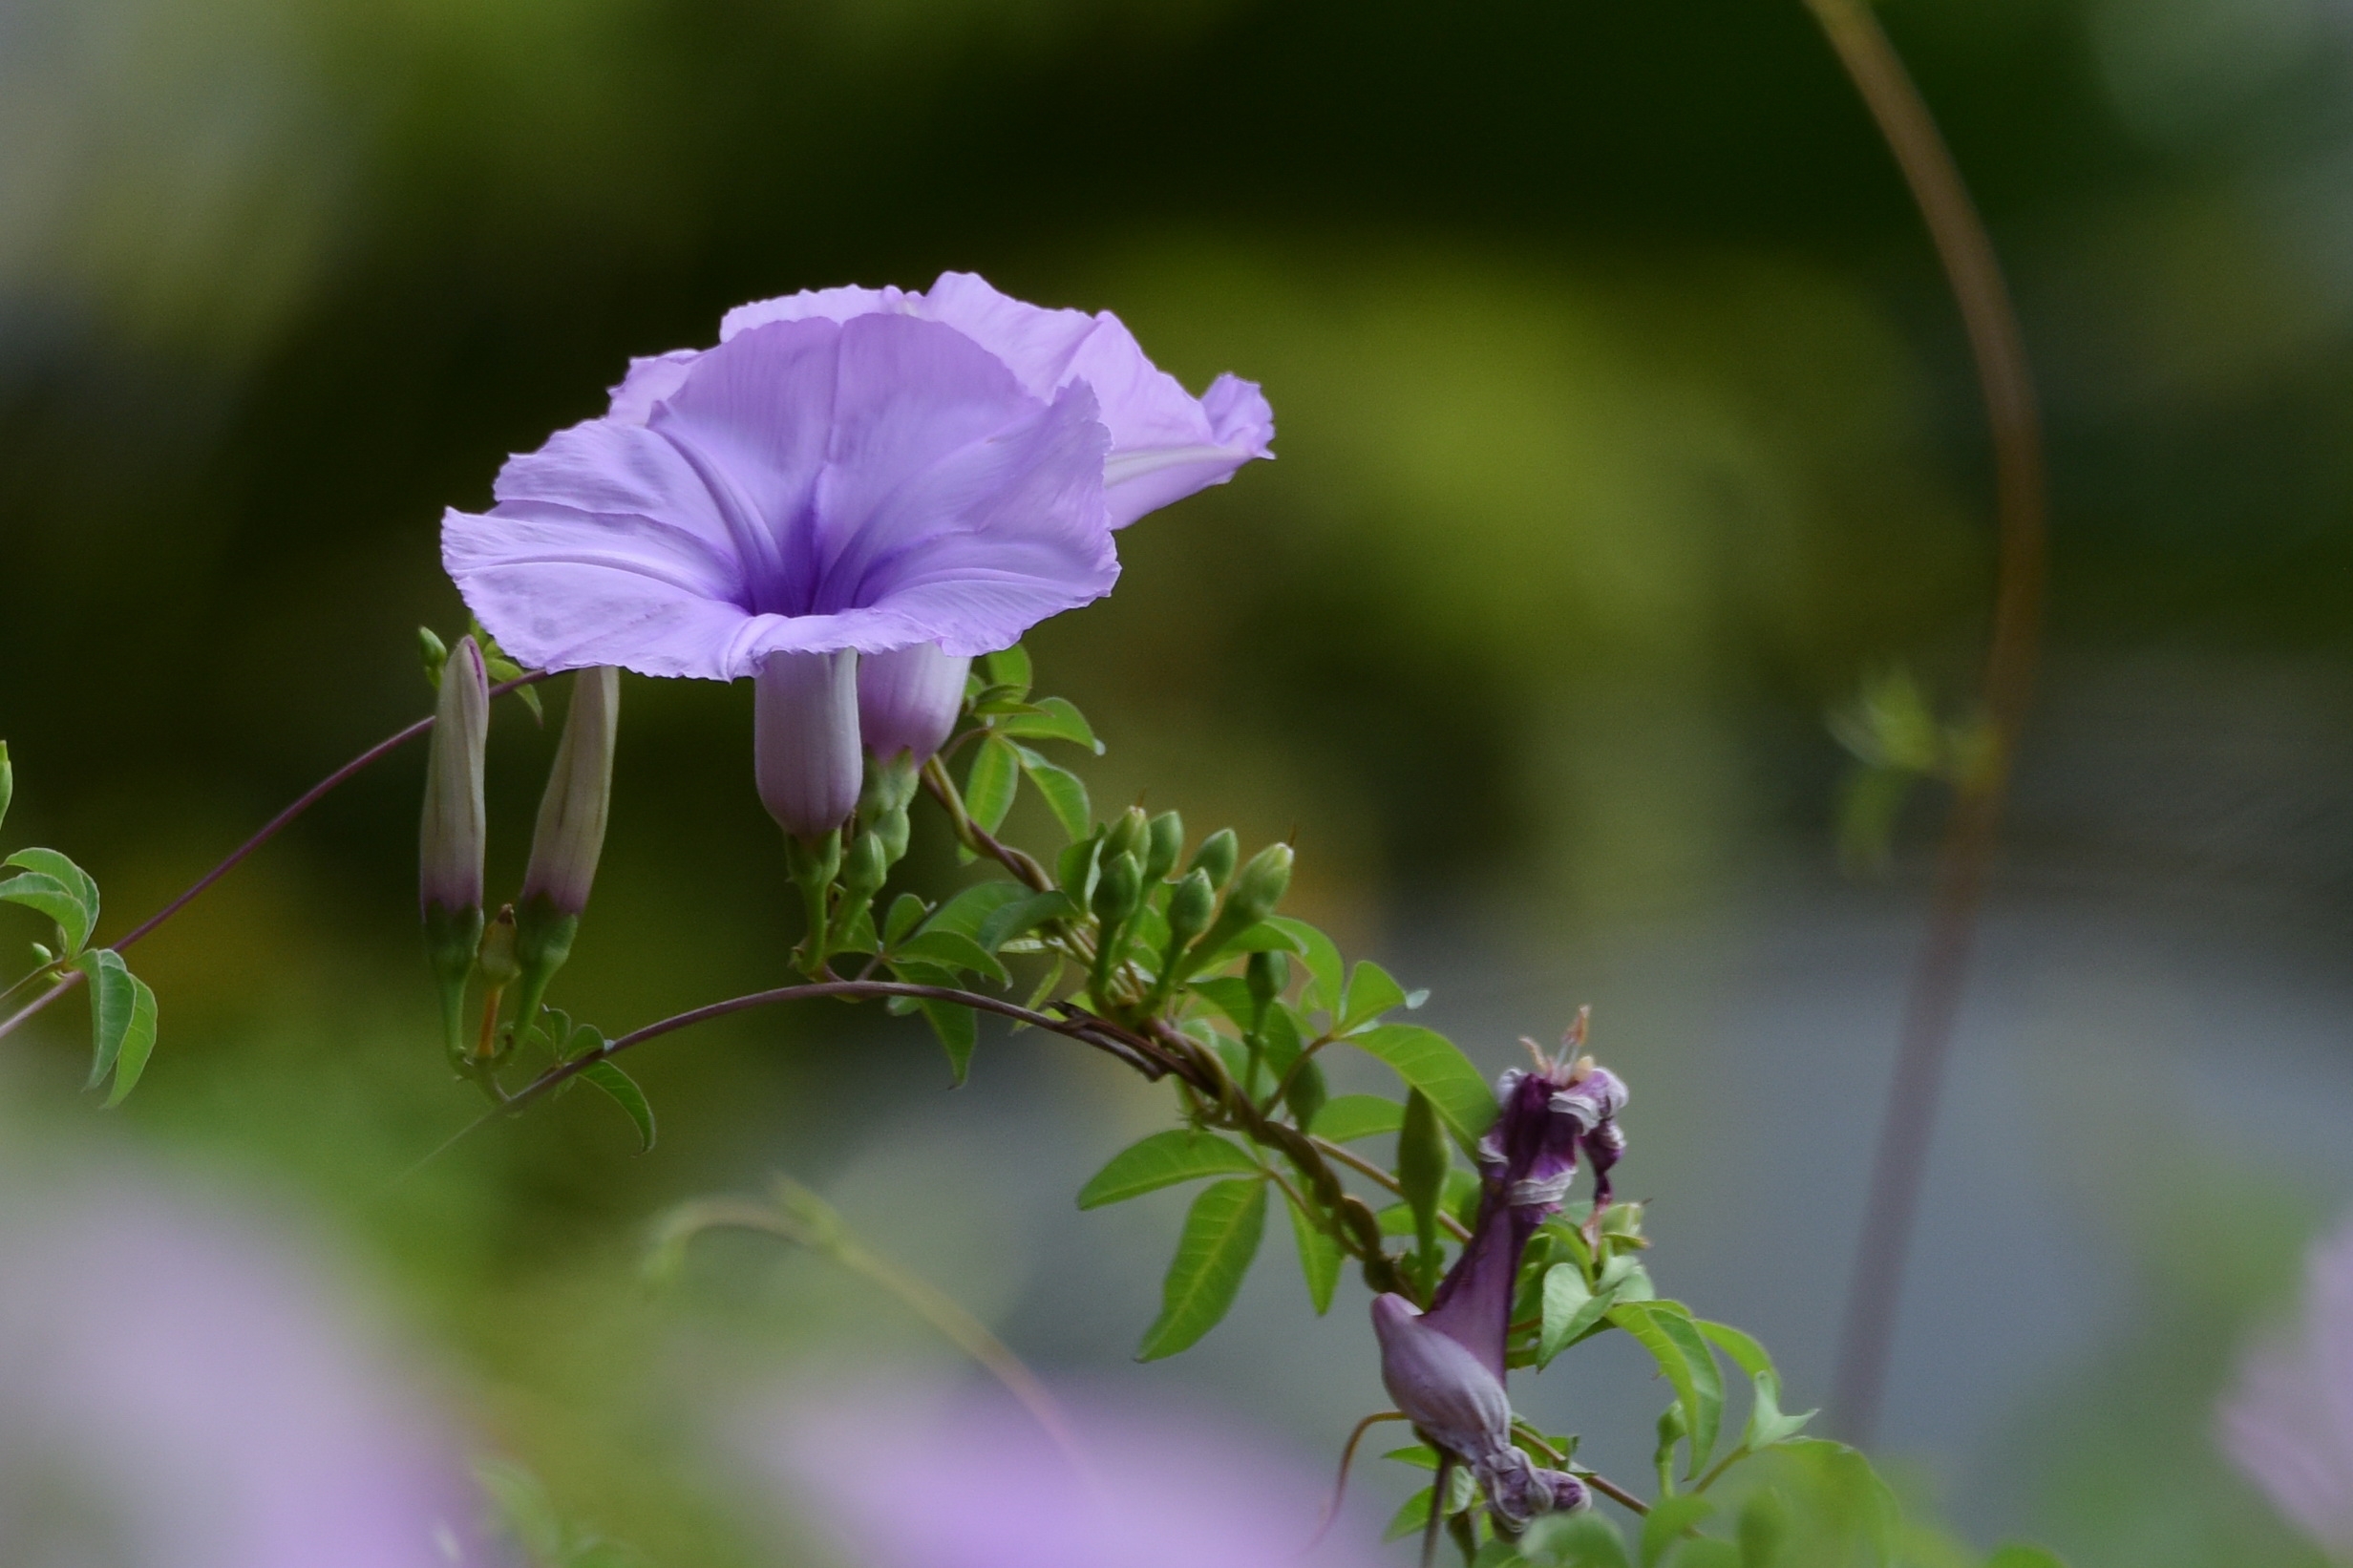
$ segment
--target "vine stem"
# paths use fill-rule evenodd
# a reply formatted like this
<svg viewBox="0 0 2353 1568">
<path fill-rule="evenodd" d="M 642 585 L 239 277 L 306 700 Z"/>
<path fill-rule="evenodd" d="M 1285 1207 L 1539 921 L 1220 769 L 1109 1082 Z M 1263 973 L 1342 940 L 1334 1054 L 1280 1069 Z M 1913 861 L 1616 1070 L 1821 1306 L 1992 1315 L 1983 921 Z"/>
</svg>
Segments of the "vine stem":
<svg viewBox="0 0 2353 1568">
<path fill-rule="evenodd" d="M 1898 1050 L 1875 1155 L 1867 1208 L 1849 1288 L 1831 1404 L 1834 1425 L 1856 1443 L 1868 1442 L 1876 1425 L 1936 1112 L 1999 833 L 2012 761 L 2033 693 L 2046 586 L 2046 481 L 2039 413 L 2020 327 L 1995 248 L 1932 115 L 1877 20 L 1863 0 L 1806 0 L 1894 156 L 1931 237 L 1967 334 L 1988 423 L 1996 471 L 1997 561 L 1992 622 L 1982 680 L 1982 703 L 1993 744 L 1987 764 L 1960 780 L 1939 854 L 1927 930 L 1908 984 Z"/>
<path fill-rule="evenodd" d="M 229 855 L 112 945 L 117 952 L 131 946 L 164 923 L 335 789 L 432 729 L 436 721 L 429 715 L 375 744 L 327 776 L 269 820 Z M 83 971 L 72 968 L 48 989 L 0 1024 L 0 1039 L 8 1035 L 82 982 Z M 491 698 L 549 679 L 554 672 L 535 670 L 489 689 Z"/>
</svg>

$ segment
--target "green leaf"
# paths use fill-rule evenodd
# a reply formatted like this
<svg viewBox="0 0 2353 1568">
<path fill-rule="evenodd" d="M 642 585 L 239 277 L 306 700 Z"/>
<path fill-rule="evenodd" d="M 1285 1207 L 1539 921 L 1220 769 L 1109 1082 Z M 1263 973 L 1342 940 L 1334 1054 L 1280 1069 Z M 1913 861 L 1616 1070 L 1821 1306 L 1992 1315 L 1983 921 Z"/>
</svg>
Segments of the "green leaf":
<svg viewBox="0 0 2353 1568">
<path fill-rule="evenodd" d="M 1418 1091 L 1410 1092 L 1398 1138 L 1394 1167 L 1400 1191 L 1415 1218 L 1416 1234 L 1425 1260 L 1435 1260 L 1437 1248 L 1437 1216 L 1451 1164 L 1451 1151 L 1431 1101 Z"/>
<path fill-rule="evenodd" d="M 1091 904 L 1100 872 L 1102 835 L 1094 834 L 1084 840 L 1068 845 L 1058 856 L 1056 861 L 1056 883 L 1081 909 Z"/>
<path fill-rule="evenodd" d="M 1300 1264 L 1314 1311 L 1320 1316 L 1328 1312 L 1344 1263 L 1344 1255 L 1336 1240 L 1325 1231 L 1299 1204 L 1286 1198 L 1285 1207 L 1289 1211 Z"/>
<path fill-rule="evenodd" d="M 1746 1375 L 1752 1377 L 1762 1374 L 1773 1377 L 1777 1385 L 1778 1375 L 1770 1357 L 1759 1342 L 1743 1331 L 1722 1323 L 1695 1319 L 1693 1324 L 1704 1337 L 1725 1351 Z"/>
<path fill-rule="evenodd" d="M 1424 1487 L 1406 1501 L 1385 1529 L 1383 1540 L 1392 1541 L 1423 1532 L 1428 1522 L 1434 1487 Z M 1450 1472 L 1446 1515 L 1451 1516 L 1472 1506 L 1475 1494 L 1475 1479 L 1470 1467 L 1457 1463 Z"/>
<path fill-rule="evenodd" d="M 1672 1559 L 1672 1568 L 1748 1568 L 1741 1548 L 1731 1541 L 1711 1537 L 1685 1539 Z"/>
<path fill-rule="evenodd" d="M 1259 1005 L 1250 992 L 1246 981 L 1238 975 L 1192 981 L 1188 986 L 1192 992 L 1208 1002 L 1228 1019 L 1238 1030 L 1247 1033 L 1255 1028 L 1259 1013 Z"/>
<path fill-rule="evenodd" d="M 1024 648 L 1018 645 L 983 657 L 982 664 L 987 679 L 991 685 L 1012 687 L 1026 692 L 1031 685 L 1033 678 L 1030 659 Z"/>
<path fill-rule="evenodd" d="M 1736 1528 L 1741 1568 L 1776 1568 L 1791 1530 L 1788 1506 L 1773 1489 L 1764 1488 L 1752 1493 L 1743 1505 Z"/>
<path fill-rule="evenodd" d="M 1260 1175 L 1260 1167 L 1237 1145 L 1214 1134 L 1185 1129 L 1174 1129 L 1150 1135 L 1113 1156 L 1081 1190 L 1076 1204 L 1082 1211 L 1126 1200 L 1180 1182 L 1213 1176 Z"/>
<path fill-rule="evenodd" d="M 1086 839 L 1092 827 L 1092 809 L 1085 784 L 1073 773 L 1054 764 L 1028 748 L 1017 745 L 1013 747 L 1024 772 L 1045 800 L 1071 841 Z"/>
<path fill-rule="evenodd" d="M 1516 1540 L 1508 1536 L 1494 1536 L 1483 1543 L 1470 1564 L 1470 1568 L 1524 1568 L 1528 1560 L 1519 1554 Z"/>
<path fill-rule="evenodd" d="M 1780 1392 L 1777 1377 L 1770 1372 L 1761 1372 L 1752 1376 L 1752 1405 L 1743 1442 L 1752 1451 L 1759 1451 L 1787 1442 L 1795 1437 L 1818 1411 L 1814 1410 L 1786 1415 L 1778 1408 Z"/>
<path fill-rule="evenodd" d="M 1362 961 L 1353 967 L 1342 1003 L 1339 1028 L 1342 1031 L 1373 1022 L 1383 1014 L 1407 1003 L 1407 992 L 1382 966 L 1369 961 Z"/>
<path fill-rule="evenodd" d="M 1685 1416 L 1689 1436 L 1689 1474 L 1697 1475 L 1712 1451 L 1721 1424 L 1724 1400 L 1720 1370 L 1688 1317 L 1664 1303 L 1620 1303 L 1608 1309 L 1607 1317 L 1643 1345 L 1674 1388 Z"/>
<path fill-rule="evenodd" d="M 1316 1135 L 1335 1143 L 1346 1143 L 1364 1137 L 1397 1132 L 1403 1125 L 1404 1107 L 1383 1096 L 1352 1093 L 1328 1100 L 1317 1113 L 1310 1131 Z"/>
<path fill-rule="evenodd" d="M 12 795 L 12 769 L 6 741 L 0 741 L 0 823 L 4 823 Z"/>
<path fill-rule="evenodd" d="M 953 1084 L 962 1085 L 967 1079 L 970 1060 L 977 1044 L 977 1016 L 971 1009 L 953 1004 L 924 999 L 917 1005 L 940 1041 L 949 1059 Z"/>
<path fill-rule="evenodd" d="M 87 950 L 74 960 L 74 966 L 83 972 L 89 984 L 94 1049 L 92 1067 L 84 1087 L 95 1090 L 115 1070 L 137 1006 L 133 979 L 123 960 L 113 949 Z"/>
<path fill-rule="evenodd" d="M 1298 952 L 1297 938 L 1270 919 L 1242 928 L 1219 943 L 1215 948 L 1207 951 L 1197 950 L 1187 958 L 1187 970 L 1214 962 L 1261 951 Z"/>
<path fill-rule="evenodd" d="M 1349 1037 L 1347 1043 L 1386 1063 L 1410 1087 L 1427 1095 L 1451 1131 L 1467 1145 L 1474 1144 L 1495 1118 L 1498 1109 L 1494 1092 L 1477 1070 L 1447 1037 L 1420 1026 L 1388 1024 Z"/>
<path fill-rule="evenodd" d="M 965 804 L 972 821 L 992 835 L 1002 824 L 1012 804 L 1019 785 L 1020 758 L 1012 743 L 991 735 L 982 741 L 968 772 L 965 791 Z"/>
<path fill-rule="evenodd" d="M 887 948 L 893 946 L 915 929 L 924 917 L 927 907 L 923 900 L 911 893 L 901 893 L 891 904 L 880 934 L 881 945 Z"/>
<path fill-rule="evenodd" d="M 1068 895 L 1057 890 L 1035 894 L 1005 903 L 981 923 L 974 939 L 984 949 L 994 952 L 1006 943 L 1027 934 L 1049 921 L 1075 916 L 1079 911 Z"/>
<path fill-rule="evenodd" d="M 608 1061 L 600 1061 L 580 1070 L 577 1076 L 593 1085 L 619 1104 L 635 1127 L 641 1141 L 641 1153 L 649 1152 L 656 1146 L 656 1120 L 647 1096 L 633 1079 L 616 1065 Z"/>
<path fill-rule="evenodd" d="M 1610 1521 L 1597 1513 L 1545 1515 L 1532 1522 L 1521 1537 L 1520 1548 L 1525 1557 L 1557 1568 L 1630 1568 L 1621 1535 Z"/>
<path fill-rule="evenodd" d="M 1300 999 L 1300 1006 L 1306 1011 L 1337 1009 L 1345 989 L 1345 962 L 1333 941 L 1315 926 L 1295 917 L 1270 916 L 1267 922 L 1291 934 L 1311 976 Z"/>
<path fill-rule="evenodd" d="M 970 937 L 950 929 L 926 928 L 900 944 L 891 956 L 894 966 L 902 959 L 941 964 L 954 970 L 971 970 L 1002 985 L 1009 985 L 1009 975 L 1000 961 Z"/>
<path fill-rule="evenodd" d="M 1058 740 L 1085 747 L 1098 756 L 1105 749 L 1076 707 L 1063 697 L 1048 697 L 1039 701 L 1030 711 L 1007 715 L 996 722 L 993 728 L 999 733 L 1021 738 Z"/>
<path fill-rule="evenodd" d="M 1654 1568 L 1683 1535 L 1713 1512 L 1715 1507 L 1710 1499 L 1695 1494 L 1684 1494 L 1657 1500 L 1644 1519 L 1640 1543 L 1641 1560 L 1644 1568 Z"/>
<path fill-rule="evenodd" d="M 1295 1016 L 1289 1007 L 1278 1002 L 1270 1006 L 1260 1032 L 1263 1062 L 1275 1079 L 1281 1080 L 1298 1060 L 1304 1047 Z"/>
<path fill-rule="evenodd" d="M 1559 1262 L 1545 1273 L 1542 1289 L 1542 1324 L 1537 1361 L 1539 1367 L 1548 1365 L 1561 1350 L 1601 1321 L 1615 1302 L 1614 1292 L 1606 1290 L 1597 1293 L 1591 1289 L 1580 1267 L 1576 1262 Z"/>
<path fill-rule="evenodd" d="M 1413 1444 L 1389 1451 L 1381 1455 L 1384 1459 L 1403 1463 L 1422 1470 L 1434 1472 L 1438 1462 L 1438 1451 L 1425 1444 Z"/>
<path fill-rule="evenodd" d="M 1007 880 L 990 880 L 965 888 L 943 902 L 920 928 L 924 931 L 948 931 L 978 941 L 978 933 L 995 912 L 1023 900 L 1027 892 L 1020 884 Z"/>
<path fill-rule="evenodd" d="M 2024 1544 L 2009 1543 L 1998 1548 L 1987 1559 L 1985 1568 L 2067 1568 L 2063 1560 L 2050 1552 Z"/>
<path fill-rule="evenodd" d="M 1266 1206 L 1266 1181 L 1261 1177 L 1219 1181 L 1203 1191 L 1193 1203 L 1178 1248 L 1164 1282 L 1162 1312 L 1145 1335 L 1136 1353 L 1139 1362 L 1160 1359 L 1189 1347 L 1218 1324 L 1231 1307 L 1262 1237 Z"/>
<path fill-rule="evenodd" d="M 9 856 L 0 865 L 21 868 L 22 874 L 0 882 L 0 900 L 31 908 L 55 922 L 63 936 L 67 958 L 86 948 L 99 913 L 101 900 L 95 880 L 66 856 L 48 849 L 29 848 Z"/>
</svg>

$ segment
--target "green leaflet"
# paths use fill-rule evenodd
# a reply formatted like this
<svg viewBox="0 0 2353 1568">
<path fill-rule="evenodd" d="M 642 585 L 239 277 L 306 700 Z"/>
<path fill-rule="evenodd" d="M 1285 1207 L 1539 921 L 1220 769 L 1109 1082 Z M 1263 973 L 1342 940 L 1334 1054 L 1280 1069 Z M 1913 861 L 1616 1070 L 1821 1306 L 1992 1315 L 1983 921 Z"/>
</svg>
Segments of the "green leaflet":
<svg viewBox="0 0 2353 1568">
<path fill-rule="evenodd" d="M 1712 1451 L 1720 1430 L 1724 1405 L 1721 1371 L 1688 1315 L 1675 1303 L 1660 1302 L 1621 1303 L 1608 1309 L 1608 1319 L 1641 1342 L 1674 1388 L 1686 1423 L 1689 1446 L 1688 1476 L 1699 1474 Z"/>
<path fill-rule="evenodd" d="M 1076 707 L 1062 697 L 1046 697 L 1024 711 L 1008 714 L 998 720 L 992 727 L 999 733 L 1020 738 L 1058 740 L 1084 747 L 1099 756 L 1105 749 Z"/>
<path fill-rule="evenodd" d="M 1268 922 L 1292 935 L 1310 973 L 1309 985 L 1302 992 L 1299 1005 L 1304 1011 L 1337 1010 L 1345 990 L 1345 962 L 1331 938 L 1304 921 L 1281 915 L 1269 917 Z"/>
<path fill-rule="evenodd" d="M 1020 774 L 1020 758 L 1013 743 L 993 735 L 983 739 L 968 772 L 965 789 L 965 802 L 968 815 L 982 829 L 992 834 L 1002 825 L 1017 792 Z"/>
<path fill-rule="evenodd" d="M 961 1085 L 967 1079 L 970 1060 L 977 1044 L 977 1016 L 972 1010 L 959 1005 L 931 1000 L 918 1002 L 918 1008 L 929 1023 L 949 1059 L 954 1083 Z"/>
<path fill-rule="evenodd" d="M 1420 1490 L 1402 1506 L 1384 1530 L 1383 1540 L 1391 1541 L 1421 1533 L 1429 1519 L 1434 1485 Z M 1458 1463 L 1450 1472 L 1445 1515 L 1451 1516 L 1472 1506 L 1475 1495 L 1475 1479 L 1469 1467 Z"/>
<path fill-rule="evenodd" d="M 115 1083 L 105 1105 L 117 1106 L 136 1086 L 149 1059 L 156 1039 L 158 1015 L 155 995 L 111 948 L 83 952 L 74 962 L 89 980 L 94 1044 L 93 1064 L 86 1087 L 95 1089 L 113 1072 Z"/>
<path fill-rule="evenodd" d="M 970 937 L 950 929 L 926 928 L 900 944 L 891 955 L 894 966 L 901 959 L 939 964 L 953 970 L 968 970 L 983 975 L 1000 985 L 1010 985 L 1010 975 L 994 956 Z"/>
<path fill-rule="evenodd" d="M 1696 1319 L 1693 1324 L 1703 1337 L 1724 1350 L 1751 1381 L 1752 1404 L 1742 1444 L 1752 1452 L 1779 1444 L 1797 1434 L 1816 1412 L 1783 1414 L 1778 1406 L 1782 1386 L 1769 1352 L 1752 1337 L 1725 1324 Z"/>
<path fill-rule="evenodd" d="M 1693 1494 L 1658 1499 L 1643 1520 L 1640 1545 L 1641 1561 L 1644 1568 L 1656 1568 L 1686 1530 L 1692 1529 L 1714 1511 L 1714 1504 L 1707 1498 Z"/>
<path fill-rule="evenodd" d="M 1566 1346 L 1602 1320 L 1616 1301 L 1615 1292 L 1606 1288 L 1597 1293 L 1590 1288 L 1579 1264 L 1566 1261 L 1553 1265 L 1544 1276 L 1541 1303 L 1542 1324 L 1537 1351 L 1537 1367 L 1544 1367 Z"/>
<path fill-rule="evenodd" d="M 632 1078 L 612 1062 L 598 1062 L 581 1070 L 577 1076 L 598 1088 L 621 1106 L 635 1127 L 641 1141 L 641 1153 L 650 1152 L 656 1143 L 656 1122 L 649 1101 Z"/>
<path fill-rule="evenodd" d="M 911 893 L 901 893 L 895 899 L 888 911 L 880 935 L 880 945 L 886 948 L 894 945 L 912 932 L 924 917 L 926 905 L 921 898 Z"/>
<path fill-rule="evenodd" d="M 1520 1538 L 1520 1549 L 1529 1560 L 1567 1568 L 1630 1568 L 1621 1534 L 1607 1518 L 1597 1513 L 1553 1514 L 1534 1520 Z"/>
<path fill-rule="evenodd" d="M 1163 1309 L 1137 1347 L 1138 1361 L 1159 1360 L 1189 1347 L 1215 1326 L 1230 1309 L 1261 1240 L 1265 1218 L 1267 1183 L 1261 1176 L 1219 1181 L 1203 1191 L 1192 1205 L 1178 1247 L 1163 1284 Z"/>
<path fill-rule="evenodd" d="M 1368 1136 L 1395 1133 L 1403 1124 L 1404 1107 L 1381 1095 L 1352 1094 L 1331 1098 L 1317 1112 L 1310 1130 L 1315 1135 L 1335 1143 L 1344 1143 Z"/>
<path fill-rule="evenodd" d="M 1499 1107 L 1485 1078 L 1449 1039 L 1430 1028 L 1409 1025 L 1385 1025 L 1349 1037 L 1346 1043 L 1379 1059 L 1391 1068 L 1408 1086 L 1426 1094 L 1451 1132 L 1467 1145 L 1474 1143 L 1495 1118 Z"/>
<path fill-rule="evenodd" d="M 1240 1147 L 1217 1134 L 1186 1129 L 1173 1129 L 1150 1135 L 1113 1156 L 1080 1191 L 1076 1205 L 1083 1210 L 1109 1205 L 1180 1182 L 1213 1176 L 1258 1175 L 1261 1168 Z"/>
<path fill-rule="evenodd" d="M 1380 965 L 1368 960 L 1357 964 L 1351 972 L 1340 1008 L 1341 1018 L 1337 1027 L 1341 1032 L 1371 1023 L 1389 1010 L 1407 1004 L 1408 996 L 1404 988 Z"/>
<path fill-rule="evenodd" d="M 1077 907 L 1066 893 L 1053 891 L 1036 894 L 1004 902 L 981 923 L 973 938 L 985 949 L 993 953 L 1006 943 L 1026 934 L 1051 920 L 1070 917 L 1078 913 Z"/>
<path fill-rule="evenodd" d="M 1006 907 L 1023 901 L 1027 892 L 1020 884 L 1007 880 L 990 880 L 966 887 L 944 901 L 920 927 L 924 931 L 947 931 L 979 941 L 979 934 L 991 918 Z"/>
<path fill-rule="evenodd" d="M 0 865 L 19 868 L 23 874 L 0 883 L 0 900 L 33 908 L 57 923 L 65 939 L 66 957 L 79 952 L 87 945 L 100 912 L 99 889 L 92 878 L 66 856 L 49 849 L 28 848 L 9 856 Z"/>
<path fill-rule="evenodd" d="M 1328 1312 L 1345 1261 L 1338 1242 L 1295 1202 L 1286 1197 L 1285 1206 L 1289 1213 L 1302 1271 L 1313 1308 L 1320 1317 Z"/>
<path fill-rule="evenodd" d="M 986 655 L 982 658 L 982 667 L 990 685 L 1008 687 L 1025 695 L 1034 682 L 1031 662 L 1025 648 L 1017 644 L 1011 647 Z"/>
<path fill-rule="evenodd" d="M 1069 840 L 1074 842 L 1086 838 L 1092 828 L 1092 809 L 1085 784 L 1072 773 L 1054 764 L 1033 750 L 1016 744 L 1012 747 L 1022 770 L 1046 801 Z"/>
</svg>

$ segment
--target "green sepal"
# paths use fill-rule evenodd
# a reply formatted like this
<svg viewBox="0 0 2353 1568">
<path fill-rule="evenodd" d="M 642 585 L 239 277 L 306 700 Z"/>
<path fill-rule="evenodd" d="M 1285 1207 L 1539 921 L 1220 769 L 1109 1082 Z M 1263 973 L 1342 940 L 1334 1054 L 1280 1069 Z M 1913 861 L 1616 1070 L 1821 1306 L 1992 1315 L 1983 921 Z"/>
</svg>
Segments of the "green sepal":
<svg viewBox="0 0 2353 1568">
<path fill-rule="evenodd" d="M 532 1027 L 554 977 L 568 960 L 580 922 L 580 916 L 560 910 L 543 895 L 537 895 L 516 911 L 515 954 L 519 969 L 518 997 L 513 1025 L 518 1040 Z"/>
<path fill-rule="evenodd" d="M 469 1054 L 464 1028 L 464 995 L 483 932 L 484 917 L 480 907 L 452 912 L 435 903 L 425 910 L 423 923 L 429 967 L 437 988 L 446 1049 L 454 1066 L 464 1068 Z"/>
</svg>

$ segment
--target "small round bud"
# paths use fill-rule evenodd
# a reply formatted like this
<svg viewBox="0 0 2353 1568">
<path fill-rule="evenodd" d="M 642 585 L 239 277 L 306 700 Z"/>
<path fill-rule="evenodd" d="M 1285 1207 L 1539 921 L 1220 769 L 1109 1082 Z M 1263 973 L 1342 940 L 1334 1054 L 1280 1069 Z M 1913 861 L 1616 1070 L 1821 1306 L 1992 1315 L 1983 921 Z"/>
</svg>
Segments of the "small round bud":
<svg viewBox="0 0 2353 1568">
<path fill-rule="evenodd" d="M 1155 883 L 1165 879 L 1177 863 L 1181 854 L 1184 837 L 1182 819 L 1176 812 L 1169 811 L 1152 818 L 1147 829 L 1144 860 L 1144 874 L 1147 884 Z"/>
<path fill-rule="evenodd" d="M 1134 854 L 1119 854 L 1105 865 L 1093 894 L 1092 909 L 1107 932 L 1116 927 L 1134 912 L 1140 901 L 1142 886 L 1141 866 Z"/>
<path fill-rule="evenodd" d="M 1245 975 L 1248 991 L 1261 1012 L 1281 992 L 1288 981 L 1288 964 L 1283 954 L 1270 951 L 1258 951 L 1249 956 Z"/>
<path fill-rule="evenodd" d="M 1207 928 L 1215 913 L 1216 892 L 1207 874 L 1197 868 L 1176 883 L 1169 900 L 1167 917 L 1173 949 L 1179 950 Z"/>
<path fill-rule="evenodd" d="M 1148 819 L 1140 807 L 1131 807 L 1109 825 L 1105 840 L 1105 853 L 1107 859 L 1124 854 L 1134 853 L 1142 862 L 1149 828 Z"/>
<path fill-rule="evenodd" d="M 1239 840 L 1233 829 L 1220 829 L 1204 841 L 1193 858 L 1192 868 L 1205 873 L 1213 888 L 1222 888 L 1232 876 L 1239 858 Z"/>
<path fill-rule="evenodd" d="M 842 881 L 845 891 L 852 900 L 868 900 L 882 886 L 888 873 L 885 846 L 875 833 L 867 833 L 857 837 L 843 858 Z"/>
</svg>

